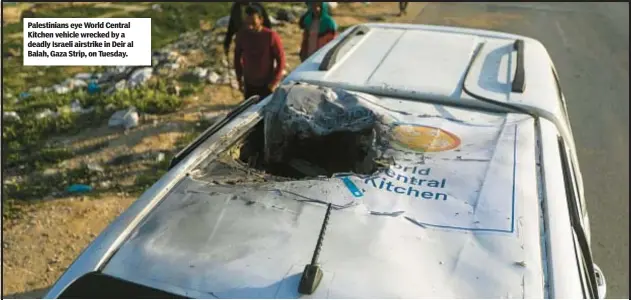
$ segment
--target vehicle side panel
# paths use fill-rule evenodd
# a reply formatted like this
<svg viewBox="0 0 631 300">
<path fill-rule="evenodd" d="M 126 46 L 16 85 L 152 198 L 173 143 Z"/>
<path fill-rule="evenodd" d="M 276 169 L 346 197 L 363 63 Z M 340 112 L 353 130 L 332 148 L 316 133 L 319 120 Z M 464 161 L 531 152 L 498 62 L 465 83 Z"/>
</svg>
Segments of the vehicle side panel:
<svg viewBox="0 0 631 300">
<path fill-rule="evenodd" d="M 567 206 L 567 197 L 563 180 L 563 174 L 558 143 L 558 131 L 552 123 L 540 118 L 541 153 L 544 182 L 544 220 L 546 228 L 546 244 L 548 249 L 546 254 L 548 265 L 548 281 L 550 285 L 550 298 L 567 298 L 578 299 L 583 298 L 580 276 L 577 267 L 572 228 L 570 227 L 569 210 Z"/>
<path fill-rule="evenodd" d="M 209 156 L 220 145 L 223 138 L 232 134 L 235 129 L 239 129 L 240 124 L 250 122 L 254 119 L 259 117 L 259 109 L 268 102 L 264 101 L 252 107 L 236 118 L 195 150 L 186 158 L 168 172 L 145 192 L 125 211 L 117 218 L 85 249 L 51 288 L 44 299 L 57 298 L 65 288 L 84 274 L 99 270 L 109 259 L 146 216 L 150 214 L 160 202 L 178 183 L 191 170 L 205 158 Z"/>
</svg>

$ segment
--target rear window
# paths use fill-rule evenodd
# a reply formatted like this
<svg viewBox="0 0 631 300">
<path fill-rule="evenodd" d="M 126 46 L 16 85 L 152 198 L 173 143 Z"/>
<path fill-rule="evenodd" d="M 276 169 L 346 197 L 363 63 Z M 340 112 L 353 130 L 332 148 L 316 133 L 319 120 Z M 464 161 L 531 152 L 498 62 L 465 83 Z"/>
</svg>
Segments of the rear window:
<svg viewBox="0 0 631 300">
<path fill-rule="evenodd" d="M 99 273 L 89 273 L 79 278 L 64 290 L 59 297 L 61 299 L 187 299 L 187 298 L 148 287 Z"/>
</svg>

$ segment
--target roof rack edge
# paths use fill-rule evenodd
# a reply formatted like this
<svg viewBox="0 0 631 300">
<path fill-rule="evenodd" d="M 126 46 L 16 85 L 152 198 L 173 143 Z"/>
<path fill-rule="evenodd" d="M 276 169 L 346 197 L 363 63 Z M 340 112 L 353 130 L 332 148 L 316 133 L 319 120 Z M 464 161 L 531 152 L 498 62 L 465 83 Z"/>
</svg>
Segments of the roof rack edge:
<svg viewBox="0 0 631 300">
<path fill-rule="evenodd" d="M 339 51 L 351 38 L 356 36 L 365 34 L 370 31 L 370 27 L 363 25 L 358 25 L 332 48 L 327 52 L 319 66 L 319 71 L 327 71 L 336 63 Z"/>
<path fill-rule="evenodd" d="M 523 93 L 525 90 L 525 81 L 524 58 L 524 40 L 520 39 L 516 39 L 513 46 L 517 53 L 517 58 L 515 76 L 513 81 L 511 91 L 517 93 Z"/>
<path fill-rule="evenodd" d="M 504 108 L 510 111 L 526 114 L 535 117 L 537 114 L 529 109 L 518 105 L 514 105 L 510 103 L 501 102 L 478 95 L 472 92 L 468 89 L 466 85 L 467 79 L 469 77 L 471 69 L 478 57 L 486 43 L 482 41 L 478 43 L 472 54 L 471 60 L 465 71 L 464 79 L 462 82 L 462 89 L 464 93 L 478 100 L 494 105 Z"/>
</svg>

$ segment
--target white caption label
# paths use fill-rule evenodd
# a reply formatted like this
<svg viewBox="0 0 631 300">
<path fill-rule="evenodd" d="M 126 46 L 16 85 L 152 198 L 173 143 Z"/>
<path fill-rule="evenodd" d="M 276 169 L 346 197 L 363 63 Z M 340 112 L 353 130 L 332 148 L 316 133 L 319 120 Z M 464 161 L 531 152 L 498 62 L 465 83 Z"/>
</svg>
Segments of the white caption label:
<svg viewBox="0 0 631 300">
<path fill-rule="evenodd" d="M 28 66 L 151 66 L 151 18 L 24 18 L 23 26 L 23 65 Z"/>
</svg>

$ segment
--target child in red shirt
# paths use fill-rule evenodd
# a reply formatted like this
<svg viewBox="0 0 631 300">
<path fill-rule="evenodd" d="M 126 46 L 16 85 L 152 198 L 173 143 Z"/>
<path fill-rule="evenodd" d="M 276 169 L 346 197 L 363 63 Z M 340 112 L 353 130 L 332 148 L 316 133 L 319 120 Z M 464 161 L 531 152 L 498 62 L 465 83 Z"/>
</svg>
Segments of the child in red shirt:
<svg viewBox="0 0 631 300">
<path fill-rule="evenodd" d="M 255 95 L 259 95 L 261 100 L 271 94 L 281 81 L 285 64 L 285 55 L 282 43 L 279 35 L 270 29 L 264 27 L 263 22 L 263 14 L 257 6 L 250 5 L 246 8 L 245 27 L 240 30 L 236 37 L 236 44 L 234 58 L 234 62 L 235 70 L 240 89 L 244 92 L 246 100 Z"/>
</svg>

